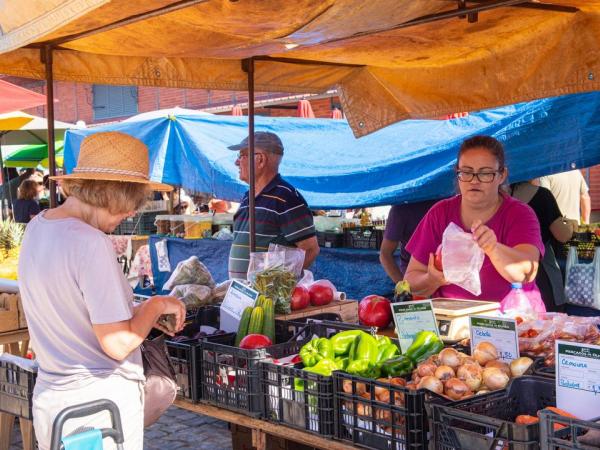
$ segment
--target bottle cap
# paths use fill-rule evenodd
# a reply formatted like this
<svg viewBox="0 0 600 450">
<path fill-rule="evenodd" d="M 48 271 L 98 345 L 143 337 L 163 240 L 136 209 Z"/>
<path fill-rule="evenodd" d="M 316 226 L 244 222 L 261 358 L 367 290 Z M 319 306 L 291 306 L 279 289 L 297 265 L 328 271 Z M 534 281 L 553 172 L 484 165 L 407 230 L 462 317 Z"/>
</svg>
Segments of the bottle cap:
<svg viewBox="0 0 600 450">
<path fill-rule="evenodd" d="M 522 283 L 511 283 L 511 288 L 515 289 L 519 289 L 522 288 Z"/>
</svg>

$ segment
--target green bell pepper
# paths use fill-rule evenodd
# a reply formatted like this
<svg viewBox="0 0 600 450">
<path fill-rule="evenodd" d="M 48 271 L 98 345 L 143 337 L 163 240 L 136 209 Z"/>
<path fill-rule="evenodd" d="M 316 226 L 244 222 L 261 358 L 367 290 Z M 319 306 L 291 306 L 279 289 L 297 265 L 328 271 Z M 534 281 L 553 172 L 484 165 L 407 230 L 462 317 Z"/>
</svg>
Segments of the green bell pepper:
<svg viewBox="0 0 600 450">
<path fill-rule="evenodd" d="M 321 359 L 318 363 L 311 367 L 304 368 L 303 370 L 307 372 L 313 373 L 324 376 L 331 376 L 333 371 L 341 369 L 341 365 L 337 362 L 333 360 L 329 359 Z M 294 386 L 296 390 L 303 390 L 304 384 L 304 380 L 298 378 L 294 378 Z M 312 386 L 309 380 L 309 385 L 316 389 L 316 386 Z"/>
<path fill-rule="evenodd" d="M 378 349 L 377 364 L 380 364 L 390 359 L 400 355 L 400 351 L 396 345 L 392 343 L 380 346 Z"/>
<path fill-rule="evenodd" d="M 340 332 L 333 336 L 329 339 L 333 347 L 336 356 L 344 355 L 348 354 L 349 351 L 352 344 L 356 338 L 362 331 L 360 330 L 349 330 Z"/>
<path fill-rule="evenodd" d="M 346 370 L 347 373 L 367 378 L 374 379 L 379 378 L 381 372 L 380 367 L 366 359 L 361 360 L 355 360 L 350 362 L 347 367 Z"/>
<path fill-rule="evenodd" d="M 349 363 L 349 358 L 347 357 L 339 356 L 341 357 L 336 357 L 335 360 L 334 360 L 339 367 L 339 370 L 345 370 L 347 367 Z"/>
<path fill-rule="evenodd" d="M 376 363 L 378 354 L 378 344 L 376 339 L 371 335 L 361 331 L 352 344 L 350 348 L 349 358 L 350 362 L 360 360 L 367 360 L 372 363 Z"/>
<path fill-rule="evenodd" d="M 405 355 L 401 355 L 396 358 L 389 359 L 381 364 L 381 370 L 384 376 L 392 377 L 401 376 L 407 375 L 411 373 L 415 366 L 413 362 L 410 358 Z"/>
<path fill-rule="evenodd" d="M 436 333 L 429 331 L 419 331 L 411 344 L 404 354 L 407 356 L 416 364 L 423 361 L 429 357 L 438 353 L 443 349 L 444 345 Z"/>
<path fill-rule="evenodd" d="M 301 348 L 299 355 L 302 360 L 305 367 L 310 367 L 314 366 L 322 360 L 327 359 L 333 360 L 334 356 L 334 352 L 330 341 L 326 338 L 315 338 Z"/>
<path fill-rule="evenodd" d="M 381 335 L 376 335 L 375 337 L 378 343 L 378 345 L 381 349 L 381 346 L 386 346 L 392 344 L 392 343 L 391 339 L 387 336 Z"/>
</svg>

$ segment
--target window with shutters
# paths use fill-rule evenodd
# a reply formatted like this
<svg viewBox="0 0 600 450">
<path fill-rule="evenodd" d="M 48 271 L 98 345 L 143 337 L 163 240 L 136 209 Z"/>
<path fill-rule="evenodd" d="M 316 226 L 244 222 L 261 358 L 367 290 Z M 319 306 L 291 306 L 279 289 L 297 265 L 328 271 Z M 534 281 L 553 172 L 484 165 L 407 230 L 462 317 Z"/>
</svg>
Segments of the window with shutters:
<svg viewBox="0 0 600 450">
<path fill-rule="evenodd" d="M 93 85 L 93 99 L 94 119 L 99 120 L 133 115 L 138 113 L 138 91 L 136 86 Z"/>
</svg>

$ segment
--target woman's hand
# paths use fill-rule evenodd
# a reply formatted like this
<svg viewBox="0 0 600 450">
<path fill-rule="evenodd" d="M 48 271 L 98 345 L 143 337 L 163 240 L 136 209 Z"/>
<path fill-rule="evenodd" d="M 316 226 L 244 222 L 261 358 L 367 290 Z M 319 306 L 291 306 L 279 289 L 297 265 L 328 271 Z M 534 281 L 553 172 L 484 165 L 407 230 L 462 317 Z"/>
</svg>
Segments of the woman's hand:
<svg viewBox="0 0 600 450">
<path fill-rule="evenodd" d="M 428 275 L 433 284 L 436 286 L 436 289 L 441 286 L 450 284 L 446 280 L 442 271 L 439 271 L 435 266 L 435 255 L 432 253 L 430 253 L 429 258 L 427 269 Z"/>
<path fill-rule="evenodd" d="M 481 220 L 478 220 L 472 224 L 471 230 L 474 239 L 485 254 L 489 256 L 493 251 L 498 243 L 496 235 L 494 231 L 485 225 L 483 224 Z"/>
<path fill-rule="evenodd" d="M 161 302 L 163 311 L 161 315 L 171 314 L 175 316 L 175 327 L 174 331 L 168 329 L 156 322 L 154 327 L 171 336 L 178 332 L 183 328 L 186 316 L 186 308 L 183 302 L 175 297 L 171 296 L 155 296 L 153 301 Z"/>
</svg>

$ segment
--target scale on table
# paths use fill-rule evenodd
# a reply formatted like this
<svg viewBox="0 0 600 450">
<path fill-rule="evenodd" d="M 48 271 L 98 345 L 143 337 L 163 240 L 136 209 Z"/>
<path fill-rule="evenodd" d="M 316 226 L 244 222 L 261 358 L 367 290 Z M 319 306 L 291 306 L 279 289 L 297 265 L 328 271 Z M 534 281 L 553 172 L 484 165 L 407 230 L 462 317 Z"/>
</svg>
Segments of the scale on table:
<svg viewBox="0 0 600 450">
<path fill-rule="evenodd" d="M 440 336 L 444 342 L 457 342 L 470 336 L 469 323 L 469 316 L 474 314 L 481 315 L 498 315 L 500 303 L 495 301 L 466 300 L 461 299 L 433 298 L 432 303 L 437 322 Z"/>
</svg>

